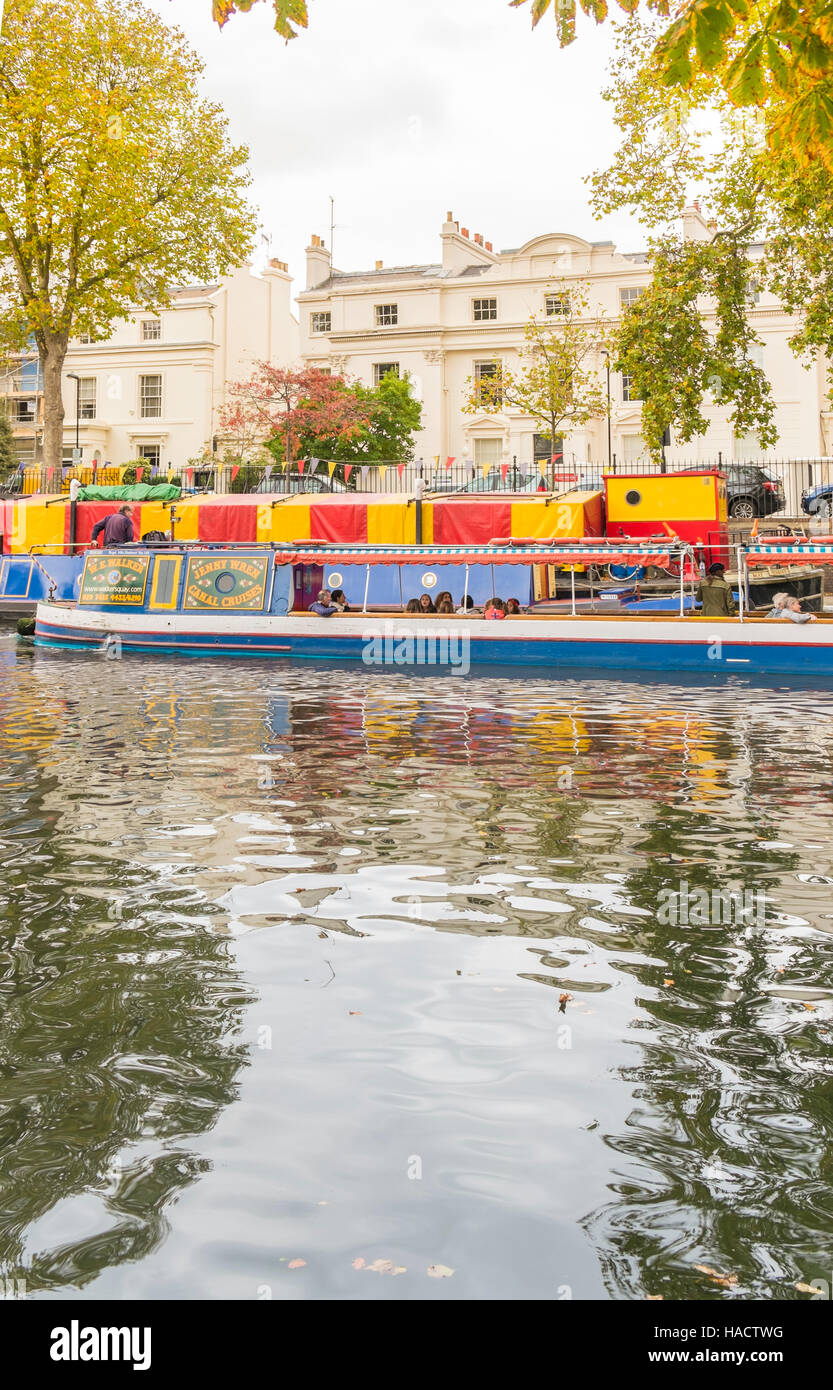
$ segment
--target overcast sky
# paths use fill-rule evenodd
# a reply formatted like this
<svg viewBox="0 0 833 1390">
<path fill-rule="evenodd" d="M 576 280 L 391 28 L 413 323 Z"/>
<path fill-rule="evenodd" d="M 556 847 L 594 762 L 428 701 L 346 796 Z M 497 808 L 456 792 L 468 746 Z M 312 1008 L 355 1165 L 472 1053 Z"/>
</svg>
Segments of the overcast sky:
<svg viewBox="0 0 833 1390">
<path fill-rule="evenodd" d="M 211 0 L 147 0 L 169 21 L 181 26 L 206 63 L 205 92 L 225 106 L 234 139 L 249 146 L 254 183 L 252 192 L 274 256 L 288 261 L 298 289 L 303 288 L 304 248 L 313 232 L 329 241 L 330 195 L 335 199 L 335 264 L 345 270 L 439 260 L 439 229 L 447 208 L 472 232 L 479 231 L 499 249 L 518 246 L 535 235 L 556 231 L 615 241 L 622 250 L 638 250 L 645 242 L 640 228 L 625 216 L 596 223 L 588 207 L 584 176 L 607 161 L 615 146 L 615 132 L 601 96 L 610 32 L 579 16 L 579 41 L 560 50 L 549 14 L 532 34 L 529 15 L 501 0 L 310 0 L 310 29 L 287 46 L 271 29 L 269 0 L 261 0 L 248 15 L 235 15 L 220 32 L 210 19 Z"/>
</svg>

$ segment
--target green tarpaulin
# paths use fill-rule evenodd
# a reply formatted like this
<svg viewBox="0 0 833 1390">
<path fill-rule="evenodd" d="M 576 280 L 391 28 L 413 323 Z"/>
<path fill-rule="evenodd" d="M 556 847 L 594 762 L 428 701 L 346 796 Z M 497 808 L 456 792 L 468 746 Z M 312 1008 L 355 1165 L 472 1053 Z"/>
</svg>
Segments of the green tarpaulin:
<svg viewBox="0 0 833 1390">
<path fill-rule="evenodd" d="M 78 493 L 78 501 L 146 501 L 155 500 L 160 501 L 177 500 L 181 495 L 181 487 L 171 484 L 150 484 L 138 483 L 133 485 L 81 486 Z"/>
</svg>

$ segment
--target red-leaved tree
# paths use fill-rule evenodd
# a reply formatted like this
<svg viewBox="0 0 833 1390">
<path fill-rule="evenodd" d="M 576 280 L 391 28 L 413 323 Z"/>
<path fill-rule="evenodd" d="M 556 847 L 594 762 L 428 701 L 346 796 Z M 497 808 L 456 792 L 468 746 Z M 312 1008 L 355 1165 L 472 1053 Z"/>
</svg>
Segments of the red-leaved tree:
<svg viewBox="0 0 833 1390">
<path fill-rule="evenodd" d="M 224 432 L 238 439 L 246 437 L 266 442 L 278 435 L 282 437 L 285 459 L 291 463 L 300 438 L 347 439 L 354 437 L 370 421 L 366 409 L 342 376 L 326 374 L 315 368 L 294 370 L 261 361 L 248 381 L 233 383 L 229 389 L 230 403 L 220 410 L 220 424 Z"/>
</svg>

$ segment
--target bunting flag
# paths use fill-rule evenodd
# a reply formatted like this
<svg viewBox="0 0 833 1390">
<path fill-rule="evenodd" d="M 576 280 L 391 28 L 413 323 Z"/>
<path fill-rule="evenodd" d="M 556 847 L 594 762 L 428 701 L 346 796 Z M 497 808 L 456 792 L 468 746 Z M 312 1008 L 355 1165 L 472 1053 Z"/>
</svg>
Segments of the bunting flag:
<svg viewBox="0 0 833 1390">
<path fill-rule="evenodd" d="M 465 465 L 466 477 L 473 477 L 475 469 L 474 463 L 470 460 L 467 460 Z"/>
<path fill-rule="evenodd" d="M 284 459 L 280 461 L 280 467 L 281 471 L 286 471 L 290 465 L 288 460 Z"/>
<path fill-rule="evenodd" d="M 487 464 L 483 464 L 481 468 L 481 474 L 484 479 L 488 477 L 490 471 L 491 465 Z"/>
<path fill-rule="evenodd" d="M 400 479 L 402 478 L 403 473 L 405 466 L 404 462 L 397 465 L 397 472 Z"/>
<path fill-rule="evenodd" d="M 445 466 L 448 471 L 451 468 L 456 456 L 449 456 L 446 458 L 446 462 Z"/>
<path fill-rule="evenodd" d="M 176 475 L 172 470 L 167 473 L 167 480 L 169 484 Z"/>
<path fill-rule="evenodd" d="M 360 469 L 361 480 L 363 487 L 366 483 L 369 475 L 370 470 L 368 465 L 362 465 Z"/>
<path fill-rule="evenodd" d="M 336 461 L 329 461 L 327 466 L 328 470 L 329 478 L 332 479 L 335 470 L 337 465 Z"/>
<path fill-rule="evenodd" d="M 435 455 L 434 458 L 435 465 L 438 467 L 439 463 L 439 455 Z"/>
<path fill-rule="evenodd" d="M 547 460 L 540 460 L 538 466 L 542 477 L 546 479 L 547 467 Z"/>
<path fill-rule="evenodd" d="M 299 459 L 297 464 L 298 468 L 299 474 L 303 473 L 305 461 L 304 459 Z"/>
<path fill-rule="evenodd" d="M 508 472 L 509 464 L 503 463 L 500 468 L 501 476 L 501 480 L 505 482 Z"/>
<path fill-rule="evenodd" d="M 186 481 L 189 487 L 193 484 L 194 476 L 194 468 L 192 467 L 186 469 L 185 472 Z"/>
<path fill-rule="evenodd" d="M 320 460 L 314 456 L 311 456 L 309 460 L 309 472 L 313 474 L 316 470 Z"/>
<path fill-rule="evenodd" d="M 48 481 L 52 479 L 54 474 L 54 466 L 50 466 L 47 470 L 47 479 Z"/>
<path fill-rule="evenodd" d="M 144 470 L 144 466 L 137 466 L 136 471 L 136 482 L 140 484 Z"/>
<path fill-rule="evenodd" d="M 240 465 L 232 465 L 231 472 L 231 480 L 233 483 L 240 471 Z"/>
<path fill-rule="evenodd" d="M 384 481 L 388 469 L 388 465 L 378 465 L 378 473 L 382 481 Z"/>
<path fill-rule="evenodd" d="M 345 465 L 344 472 L 344 477 L 345 483 L 349 482 L 349 478 L 353 470 L 354 465 Z"/>
</svg>

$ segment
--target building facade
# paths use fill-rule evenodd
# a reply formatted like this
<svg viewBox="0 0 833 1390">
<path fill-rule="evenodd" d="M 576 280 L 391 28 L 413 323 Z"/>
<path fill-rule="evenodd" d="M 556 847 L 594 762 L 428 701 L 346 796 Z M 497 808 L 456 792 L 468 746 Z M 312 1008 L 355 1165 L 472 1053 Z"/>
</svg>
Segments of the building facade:
<svg viewBox="0 0 833 1390">
<path fill-rule="evenodd" d="M 506 367 L 517 369 L 527 322 L 534 313 L 541 320 L 559 313 L 552 286 L 585 285 L 592 308 L 612 324 L 649 283 L 652 269 L 645 253 L 622 254 L 611 241 L 590 242 L 568 234 L 544 234 L 515 249 L 498 251 L 481 235 L 462 228 L 449 212 L 440 232 L 441 258 L 436 264 L 386 268 L 379 261 L 371 271 L 345 273 L 331 267 L 329 253 L 317 236 L 307 249 L 307 287 L 298 297 L 304 362 L 354 377 L 371 386 L 388 370 L 410 374 L 423 405 L 423 428 L 416 452 L 427 461 L 450 456 L 480 465 L 510 463 L 531 467 L 554 450 L 533 418 L 511 409 L 471 414 L 462 410 L 473 381 Z M 833 450 L 823 359 L 804 367 L 787 345 L 796 323 L 770 294 L 754 290 L 750 297 L 749 319 L 763 343 L 758 360 L 772 383 L 779 438 L 772 457 L 817 458 Z M 567 467 L 587 463 L 607 465 L 609 452 L 620 471 L 645 457 L 641 431 L 641 402 L 631 399 L 628 379 L 610 372 L 610 439 L 606 417 L 593 420 L 558 440 Z M 709 430 L 702 438 L 668 449 L 668 462 L 765 461 L 757 439 L 734 437 L 727 406 L 708 405 Z M 710 237 L 710 230 L 695 204 L 684 213 L 684 235 L 692 240 Z M 598 371 L 607 389 L 606 364 L 599 354 Z M 763 249 L 751 247 L 752 261 Z"/>
<path fill-rule="evenodd" d="M 219 439 L 219 410 L 227 402 L 229 384 L 250 374 L 258 359 L 291 365 L 299 356 L 299 329 L 291 308 L 291 279 L 284 263 L 272 259 L 259 274 L 246 263 L 216 285 L 173 288 L 169 305 L 156 314 L 139 311 L 115 325 L 110 338 L 95 343 L 78 339 L 71 342 L 64 369 L 64 463 L 72 463 L 77 439 L 82 465 L 119 465 L 140 460 L 178 473 Z M 30 393 L 34 419 L 42 419 L 40 401 Z M 31 448 L 39 458 L 37 431 L 30 431 Z"/>
</svg>

